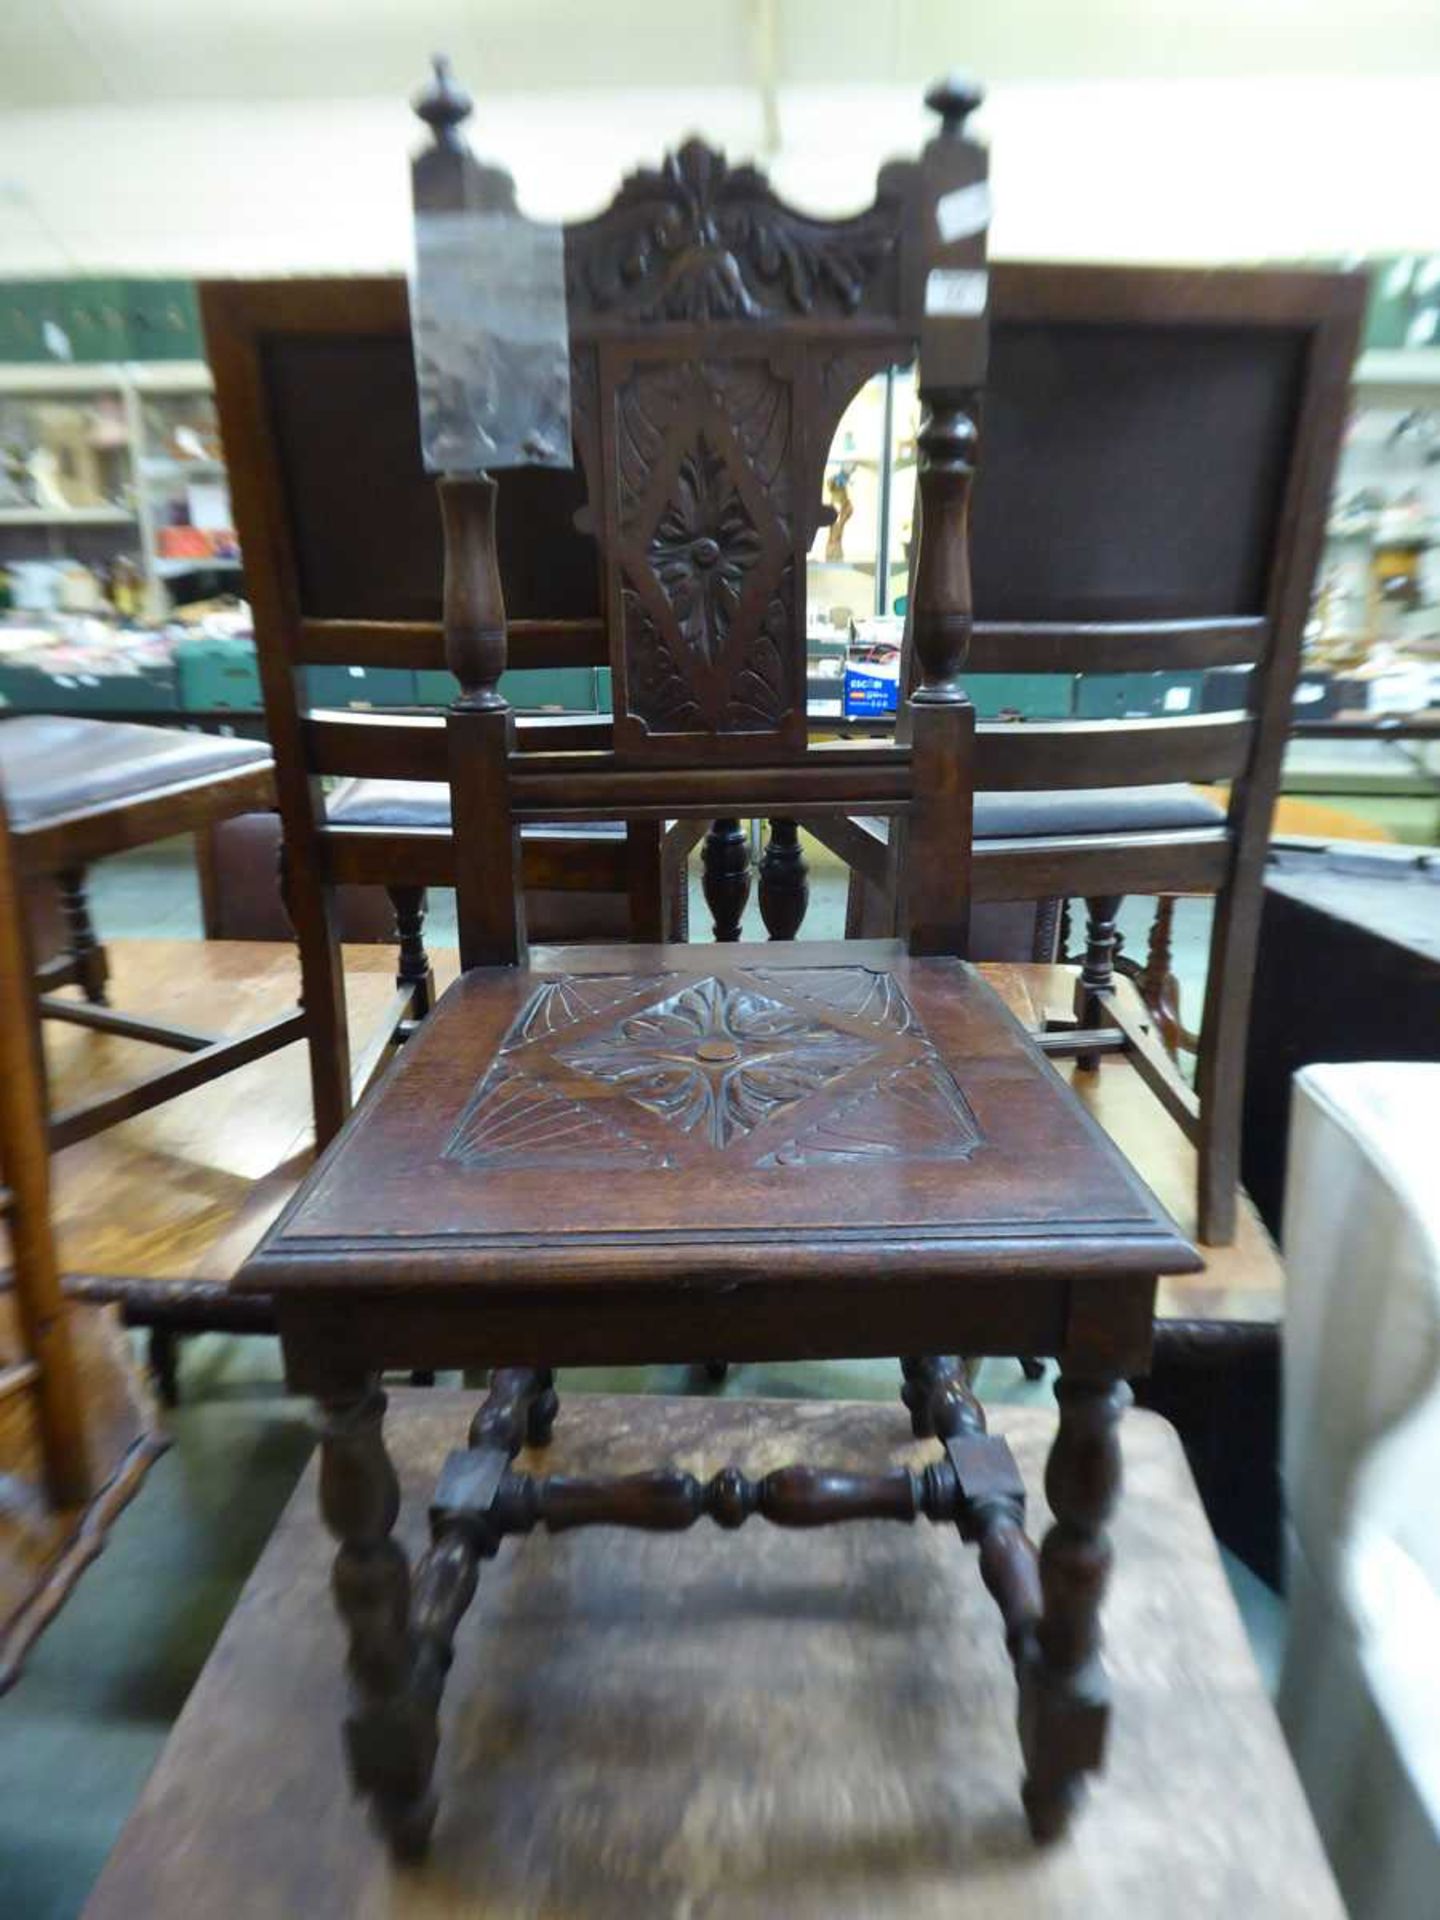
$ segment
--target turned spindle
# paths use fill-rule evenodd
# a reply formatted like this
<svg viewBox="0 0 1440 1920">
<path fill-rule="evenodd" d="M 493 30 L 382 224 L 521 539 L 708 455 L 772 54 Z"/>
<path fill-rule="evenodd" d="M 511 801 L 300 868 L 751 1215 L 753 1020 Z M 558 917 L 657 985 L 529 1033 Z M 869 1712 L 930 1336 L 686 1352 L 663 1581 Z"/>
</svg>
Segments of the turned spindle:
<svg viewBox="0 0 1440 1920">
<path fill-rule="evenodd" d="M 495 519 L 498 489 L 495 481 L 484 472 L 472 475 L 446 475 L 438 483 L 445 542 L 444 629 L 446 663 L 460 686 L 460 708 L 503 709 L 508 705 L 497 686 L 507 662 L 506 617 L 496 548 Z"/>
<path fill-rule="evenodd" d="M 917 440 L 920 517 L 919 547 L 914 582 L 913 640 L 921 679 L 911 697 L 918 703 L 956 703 L 966 698 L 959 682 L 974 625 L 968 541 L 969 504 L 978 447 L 978 429 L 957 396 L 932 395 Z"/>
</svg>

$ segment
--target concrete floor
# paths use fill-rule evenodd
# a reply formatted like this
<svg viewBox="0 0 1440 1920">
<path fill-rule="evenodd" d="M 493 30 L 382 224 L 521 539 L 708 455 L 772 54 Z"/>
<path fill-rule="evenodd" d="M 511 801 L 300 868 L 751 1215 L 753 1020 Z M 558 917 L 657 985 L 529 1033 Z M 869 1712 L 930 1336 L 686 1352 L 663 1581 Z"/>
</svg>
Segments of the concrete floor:
<svg viewBox="0 0 1440 1920">
<path fill-rule="evenodd" d="M 305 1408 L 284 1396 L 274 1341 L 208 1336 L 183 1344 L 181 1409 L 173 1416 L 174 1445 L 117 1525 L 110 1544 L 38 1647 L 21 1682 L 0 1704 L 0 1915 L 6 1920 L 66 1920 L 78 1912 L 303 1465 L 311 1444 Z M 94 874 L 93 899 L 101 936 L 199 937 L 199 900 L 187 847 L 182 843 L 110 862 Z M 892 1399 L 898 1386 L 893 1362 L 736 1368 L 722 1391 L 738 1394 Z M 1279 1600 L 1236 1563 L 1231 1576 L 1263 1668 L 1273 1675 L 1284 1618 Z M 1199 1016 L 1209 905 L 1184 901 L 1178 918 L 1177 957 L 1187 1015 Z M 681 1368 L 651 1368 L 562 1376 L 561 1391 L 690 1391 L 699 1387 Z M 822 938 L 843 928 L 843 881 L 838 870 L 817 859 L 807 935 Z M 980 1390 L 985 1399 L 1048 1399 L 1048 1385 L 1028 1386 L 1014 1362 L 990 1361 L 981 1369 Z M 1123 921 L 1131 952 L 1143 954 L 1151 903 L 1129 901 Z M 454 939 L 439 900 L 430 927 L 434 945 Z M 707 925 L 697 899 L 693 924 Z"/>
</svg>

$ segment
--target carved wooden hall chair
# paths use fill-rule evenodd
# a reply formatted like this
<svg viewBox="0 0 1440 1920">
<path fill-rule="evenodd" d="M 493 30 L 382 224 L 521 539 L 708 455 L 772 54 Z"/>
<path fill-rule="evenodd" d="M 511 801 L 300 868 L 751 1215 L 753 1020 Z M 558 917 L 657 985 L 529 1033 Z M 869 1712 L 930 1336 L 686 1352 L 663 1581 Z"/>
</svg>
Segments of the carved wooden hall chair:
<svg viewBox="0 0 1440 1920">
<path fill-rule="evenodd" d="M 1083 895 L 1090 909 L 1077 1011 L 1083 1029 L 1104 1028 L 1104 1046 L 1122 1045 L 1172 1117 L 1199 1147 L 1199 1237 L 1225 1244 L 1235 1231 L 1243 1062 L 1264 856 L 1364 302 L 1363 275 L 1004 264 L 991 270 L 991 358 L 983 409 L 985 457 L 976 483 L 972 538 L 976 626 L 965 673 L 1180 674 L 1181 711 L 1149 719 L 1030 723 L 1001 780 L 990 777 L 985 748 L 997 725 L 980 726 L 976 766 L 974 890 L 976 901 Z M 1216 895 L 1195 1097 L 1113 984 L 1117 912 L 1125 893 Z M 894 925 L 903 829 L 891 847 L 884 822 L 861 823 L 835 840 L 857 862 L 849 930 L 875 932 Z M 1250 667 L 1240 712 L 1201 713 L 1198 688 L 1208 667 Z M 1083 1035 L 1052 1040 L 1094 1065 L 1099 1052 Z M 1223 805 L 1189 783 L 1229 781 Z"/>
<path fill-rule="evenodd" d="M 440 1687 L 481 1564 L 508 1534 L 599 1523 L 669 1529 L 762 1516 L 790 1527 L 868 1517 L 957 1523 L 999 1605 L 1019 1680 L 1026 1806 L 1037 1837 L 1058 1833 L 1102 1751 L 1107 1708 L 1098 1645 L 1125 1378 L 1147 1363 L 1156 1275 L 1193 1270 L 1199 1259 L 987 986 L 964 962 L 973 712 L 957 683 L 971 624 L 964 531 L 985 347 L 983 222 L 970 218 L 985 156 L 961 131 L 977 96 L 955 84 L 931 94 L 944 124 L 919 161 L 886 168 L 871 210 L 839 223 L 808 219 L 697 141 L 626 181 L 605 213 L 565 230 L 575 438 L 600 548 L 616 691 L 611 745 L 536 749 L 498 692 L 508 639 L 494 545 L 498 485 L 484 474 L 441 481 L 446 538 L 445 641 L 462 694 L 404 771 L 452 781 L 463 971 L 263 1240 L 236 1283 L 275 1298 L 291 1384 L 322 1402 L 321 1509 L 340 1542 L 333 1589 L 350 1639 L 349 1766 L 397 1852 L 419 1853 L 431 1834 Z M 780 816 L 880 811 L 908 822 L 903 942 L 630 946 L 527 952 L 519 829 L 532 820 L 735 816 L 743 809 Z M 617 1480 L 546 1478 L 511 1465 L 524 1443 L 543 1447 L 557 1413 L 554 1365 L 898 1353 L 914 1431 L 942 1441 L 931 1466 L 870 1474 L 797 1465 L 753 1481 L 732 1467 L 703 1485 L 673 1468 Z M 804 558 L 818 524 L 824 457 L 842 408 L 867 375 L 912 351 L 919 338 L 927 418 L 921 441 L 925 531 L 914 584 L 920 677 L 908 744 L 811 749 L 806 740 Z M 383 1368 L 499 1365 L 465 1446 L 449 1457 L 432 1511 L 433 1545 L 415 1569 L 392 1536 L 399 1494 L 383 1440 Z M 1023 1531 L 1023 1489 L 1004 1445 L 986 1426 L 951 1351 L 1058 1354 L 1060 1419 L 1046 1489 L 1056 1517 L 1037 1558 Z"/>
<path fill-rule="evenodd" d="M 412 671 L 455 692 L 446 672 L 439 597 L 444 558 L 435 492 L 421 462 L 415 373 L 405 281 L 381 277 L 202 284 L 201 302 L 255 624 L 268 728 L 276 756 L 290 915 L 300 948 L 318 1142 L 330 1140 L 397 1034 L 429 1007 L 433 990 L 423 939 L 427 887 L 456 884 L 448 787 L 403 777 L 425 738 L 442 738 L 441 720 L 390 711 L 342 728 L 321 711 L 306 670 L 357 667 Z M 516 611 L 509 656 L 512 668 L 600 668 L 608 664 L 595 540 L 574 525 L 584 492 L 573 472 L 518 470 L 502 497 L 498 534 L 507 599 Z M 625 937 L 633 916 L 648 939 L 668 937 L 683 926 L 683 845 L 667 843 L 660 823 L 602 821 L 526 827 L 525 876 L 537 932 L 554 939 Z M 395 1005 L 351 1074 L 334 889 L 346 881 L 386 885 L 395 911 L 400 948 Z M 527 719 L 524 729 L 557 743 L 606 733 L 600 716 Z M 322 775 L 338 777 L 326 796 Z"/>
<path fill-rule="evenodd" d="M 302 1038 L 303 1016 L 294 1012 L 237 1035 L 218 1035 L 124 1013 L 107 1005 L 107 961 L 91 922 L 84 885 L 86 869 L 97 860 L 274 805 L 274 770 L 268 747 L 258 743 L 165 728 L 86 719 L 24 715 L 0 723 L 0 775 L 21 885 L 58 881 L 66 924 L 67 954 L 38 966 L 35 979 L 41 1015 L 151 1044 L 186 1056 L 102 1097 L 78 1103 L 50 1117 L 50 1141 L 57 1150 Z M 81 1000 L 61 998 L 61 988 L 79 986 Z"/>
</svg>

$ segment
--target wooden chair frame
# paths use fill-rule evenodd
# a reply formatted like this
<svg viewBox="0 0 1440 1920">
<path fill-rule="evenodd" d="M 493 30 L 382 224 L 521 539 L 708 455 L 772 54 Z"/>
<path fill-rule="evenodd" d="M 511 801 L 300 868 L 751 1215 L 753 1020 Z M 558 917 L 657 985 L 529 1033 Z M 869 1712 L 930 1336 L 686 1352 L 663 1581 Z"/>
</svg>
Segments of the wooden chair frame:
<svg viewBox="0 0 1440 1920">
<path fill-rule="evenodd" d="M 330 824 L 325 811 L 324 777 L 445 780 L 441 716 L 343 715 L 312 711 L 303 676 L 310 667 L 447 669 L 442 620 L 309 617 L 296 531 L 287 507 L 286 474 L 265 383 L 264 356 L 272 342 L 393 341 L 410 351 L 409 307 L 402 278 L 209 282 L 201 287 L 201 303 L 246 564 L 283 832 L 286 905 L 298 943 L 318 1145 L 328 1142 L 388 1056 L 432 1003 L 433 985 L 423 940 L 427 888 L 456 886 L 457 870 L 452 833 L 418 826 L 356 827 Z M 683 922 L 684 861 L 699 832 L 666 833 L 663 823 L 645 821 L 620 840 L 550 836 L 526 841 L 526 886 L 569 893 L 601 891 L 629 897 L 631 924 L 655 939 L 675 933 Z M 399 952 L 395 999 L 358 1060 L 351 1062 L 333 888 L 345 882 L 386 887 L 396 912 Z M 597 618 L 524 619 L 513 623 L 510 665 L 522 669 L 602 666 L 609 662 L 604 620 Z M 523 723 L 526 738 L 549 746 L 603 737 L 607 724 L 601 716 L 537 717 Z M 415 487 L 431 499 L 420 464 L 417 429 L 414 456 Z"/>
<path fill-rule="evenodd" d="M 961 131 L 976 94 L 954 83 L 930 96 L 944 123 L 917 166 L 886 170 L 880 188 L 899 203 L 832 225 L 794 214 L 753 171 L 734 170 L 733 223 L 705 214 L 727 163 L 696 143 L 627 182 L 607 213 L 566 235 L 572 318 L 582 451 L 606 555 L 617 692 L 615 726 L 528 739 L 499 691 L 508 638 L 495 535 L 498 486 L 487 474 L 444 477 L 445 644 L 460 694 L 441 725 L 386 733 L 386 770 L 451 780 L 464 976 L 241 1273 L 242 1290 L 276 1292 L 291 1384 L 323 1401 L 321 1508 L 339 1543 L 334 1590 L 350 1639 L 356 1703 L 347 1731 L 351 1771 L 399 1856 L 423 1853 L 433 1824 L 438 1708 L 455 1634 L 485 1561 L 507 1535 L 593 1524 L 681 1530 L 708 1516 L 730 1529 L 756 1513 L 786 1527 L 880 1518 L 959 1523 L 1001 1613 L 1020 1686 L 1026 1810 L 1037 1839 L 1059 1833 L 1103 1747 L 1106 1707 L 1097 1640 L 1125 1371 L 1144 1368 L 1157 1272 L 1192 1269 L 1197 1258 L 1031 1050 L 956 959 L 967 945 L 975 715 L 958 682 L 972 623 L 966 528 L 987 333 L 972 296 L 984 266 L 984 220 L 950 233 L 936 211 L 983 203 L 984 155 Z M 532 1217 L 532 1109 L 525 1108 L 519 1189 L 468 1233 L 445 1207 L 505 1181 L 488 1146 L 464 1173 L 437 1172 L 433 1131 L 448 1156 L 479 1099 L 511 1111 L 513 1050 L 586 982 L 537 967 L 528 977 L 520 829 L 524 821 L 836 815 L 862 807 L 906 821 L 905 947 L 858 948 L 950 1009 L 976 1008 L 975 1058 L 1066 1139 L 1051 1169 L 1012 1104 L 1007 1153 L 993 1140 L 987 1221 L 964 1209 L 929 1243 L 912 1212 L 842 1245 L 810 1225 L 775 1228 L 773 1209 L 797 1205 L 793 1179 L 737 1207 L 728 1229 L 698 1248 L 681 1186 L 654 1194 L 647 1161 L 602 1205 L 655 1210 L 642 1227 L 547 1235 Z M 940 1438 L 945 1456 L 918 1474 L 787 1467 L 754 1482 L 733 1466 L 703 1484 L 675 1469 L 606 1480 L 528 1474 L 511 1464 L 523 1445 L 544 1446 L 558 1409 L 550 1361 L 676 1358 L 691 1352 L 904 1351 L 902 1395 L 916 1433 Z M 803 713 L 803 579 L 780 586 L 809 547 L 833 418 L 879 355 L 894 352 L 894 318 L 921 335 L 926 418 L 919 444 L 924 531 L 915 577 L 917 686 L 908 740 L 894 746 L 810 750 Z M 391 1537 L 399 1495 L 383 1438 L 382 1366 L 473 1363 L 502 1364 L 431 1505 L 432 1545 L 414 1570 Z M 1023 1531 L 1023 1485 L 951 1356 L 923 1358 L 941 1323 L 986 1352 L 1013 1342 L 1063 1354 L 1060 1428 L 1046 1484 L 1058 1520 L 1038 1558 Z M 708 578 L 732 543 L 749 577 L 708 601 L 703 633 L 666 655 L 697 599 L 667 590 L 674 545 Z M 436 163 L 466 164 L 455 129 L 469 109 L 443 74 L 421 108 L 436 130 Z M 310 764 L 338 769 L 366 750 L 363 724 L 312 721 Z M 1087 1165 L 1099 1177 L 1094 1218 L 1060 1227 L 1051 1187 Z M 627 950 L 606 947 L 574 958 L 609 1017 Z M 911 1203 L 954 1208 L 954 1169 L 926 1157 Z M 844 274 L 881 216 L 900 271 Z M 625 996 L 675 968 L 679 948 L 638 952 Z M 823 1291 L 878 1270 L 886 1283 L 867 1313 Z M 788 949 L 796 977 L 858 949 Z M 857 306 L 871 290 L 893 324 L 868 342 Z M 671 540 L 673 505 L 708 489 L 710 505 Z M 779 279 L 787 262 L 797 277 L 763 298 L 741 284 L 745 270 Z M 413 1192 L 360 1223 L 361 1194 Z M 1028 1189 L 1038 1219 L 1016 1237 L 1016 1186 Z M 825 1207 L 858 1177 L 850 1165 L 826 1173 Z M 842 342 L 851 347 L 832 390 L 815 376 Z M 901 992 L 892 1046 L 920 1031 Z M 740 1049 L 721 1040 L 693 1061 L 735 1062 Z M 795 265 L 808 245 L 821 263 L 812 281 Z M 732 724 L 739 697 L 760 724 Z M 741 951 L 777 963 L 785 947 Z M 723 444 L 725 474 L 703 471 Z M 578 1124 L 564 1094 L 562 1134 Z"/>
<path fill-rule="evenodd" d="M 67 924 L 68 954 L 37 968 L 31 980 L 41 1016 L 152 1044 L 187 1056 L 182 1061 L 153 1070 L 117 1092 L 54 1113 L 48 1122 L 50 1147 L 55 1152 L 303 1038 L 305 1016 L 297 1012 L 278 1017 L 240 1035 L 224 1036 L 120 1012 L 105 1004 L 106 963 L 90 921 L 83 883 L 86 866 L 99 859 L 177 835 L 196 832 L 215 820 L 274 807 L 274 768 L 264 761 L 145 791 L 138 796 L 79 808 L 28 827 L 9 827 L 19 884 L 58 877 Z M 85 997 L 77 1002 L 56 997 L 59 986 L 79 985 Z"/>
<path fill-rule="evenodd" d="M 42 1053 L 33 992 L 34 973 L 20 891 L 19 869 L 0 794 L 0 1179 L 0 1215 L 8 1224 L 12 1258 L 11 1280 L 24 1353 L 0 1368 L 0 1403 L 26 1392 L 34 1396 L 47 1490 L 56 1506 L 79 1505 L 91 1491 L 79 1378 L 57 1267 L 50 1217 L 49 1156 Z"/>
<path fill-rule="evenodd" d="M 1141 672 L 1253 665 L 1245 713 L 1148 720 L 982 724 L 977 730 L 975 773 L 979 792 L 1228 781 L 1231 790 L 1223 825 L 1160 832 L 978 842 L 974 856 L 974 895 L 978 901 L 1084 896 L 1090 910 L 1077 997 L 1077 1030 L 1044 1036 L 1046 1050 L 1096 1065 L 1102 1052 L 1123 1051 L 1170 1116 L 1199 1148 L 1199 1237 L 1215 1245 L 1234 1239 L 1244 1052 L 1261 898 L 1262 873 L 1309 606 L 1364 305 L 1364 276 L 1284 271 L 1189 270 L 1000 264 L 991 270 L 992 323 L 1283 330 L 1304 340 L 1303 372 L 1261 609 L 1241 617 L 1174 619 L 1140 605 L 1125 623 L 975 623 L 966 672 Z M 1126 893 L 1214 894 L 1216 901 L 1195 1093 L 1181 1080 L 1153 1029 L 1115 990 L 1116 914 Z M 816 824 L 819 835 L 852 862 L 873 900 L 893 900 L 904 851 L 853 822 Z M 852 915 L 852 931 L 877 931 L 892 907 Z"/>
</svg>

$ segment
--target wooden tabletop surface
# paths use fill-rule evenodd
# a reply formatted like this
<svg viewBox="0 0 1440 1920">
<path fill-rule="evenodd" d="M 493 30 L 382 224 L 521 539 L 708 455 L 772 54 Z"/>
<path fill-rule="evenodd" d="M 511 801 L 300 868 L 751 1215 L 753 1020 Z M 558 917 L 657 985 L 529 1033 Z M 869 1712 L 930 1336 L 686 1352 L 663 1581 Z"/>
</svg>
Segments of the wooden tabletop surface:
<svg viewBox="0 0 1440 1920">
<path fill-rule="evenodd" d="M 1167 1920 L 1338 1920 L 1342 1910 L 1173 1432 L 1154 1416 L 1131 1413 L 1123 1424 L 1126 1488 L 1114 1530 L 1118 1558 L 1105 1621 L 1115 1706 L 1108 1763 L 1063 1844 L 1037 1851 L 1023 1828 L 1012 1676 L 995 1611 L 954 1529 L 869 1523 L 793 1534 L 752 1522 L 737 1534 L 639 1535 L 606 1528 L 509 1544 L 484 1568 L 447 1690 L 435 1848 L 424 1868 L 396 1870 L 350 1795 L 341 1764 L 343 1646 L 327 1593 L 330 1546 L 314 1512 L 314 1468 L 305 1477 L 246 1589 L 86 1910 L 91 1920 L 275 1920 L 460 1920 L 460 1916 L 769 1916 L 813 1920 L 1101 1920 L 1164 1912 Z M 801 1456 L 848 1466 L 933 1459 L 935 1443 L 912 1442 L 901 1406 L 589 1397 L 564 1403 L 548 1460 L 558 1469 L 627 1472 L 668 1459 L 705 1474 L 731 1460 L 756 1473 Z M 398 1393 L 389 1424 L 413 1550 L 436 1471 L 473 1409 L 469 1395 Z M 1045 1514 L 1039 1483 L 1054 1416 L 1042 1409 L 996 1409 L 1031 1489 L 1032 1526 Z"/>
</svg>

